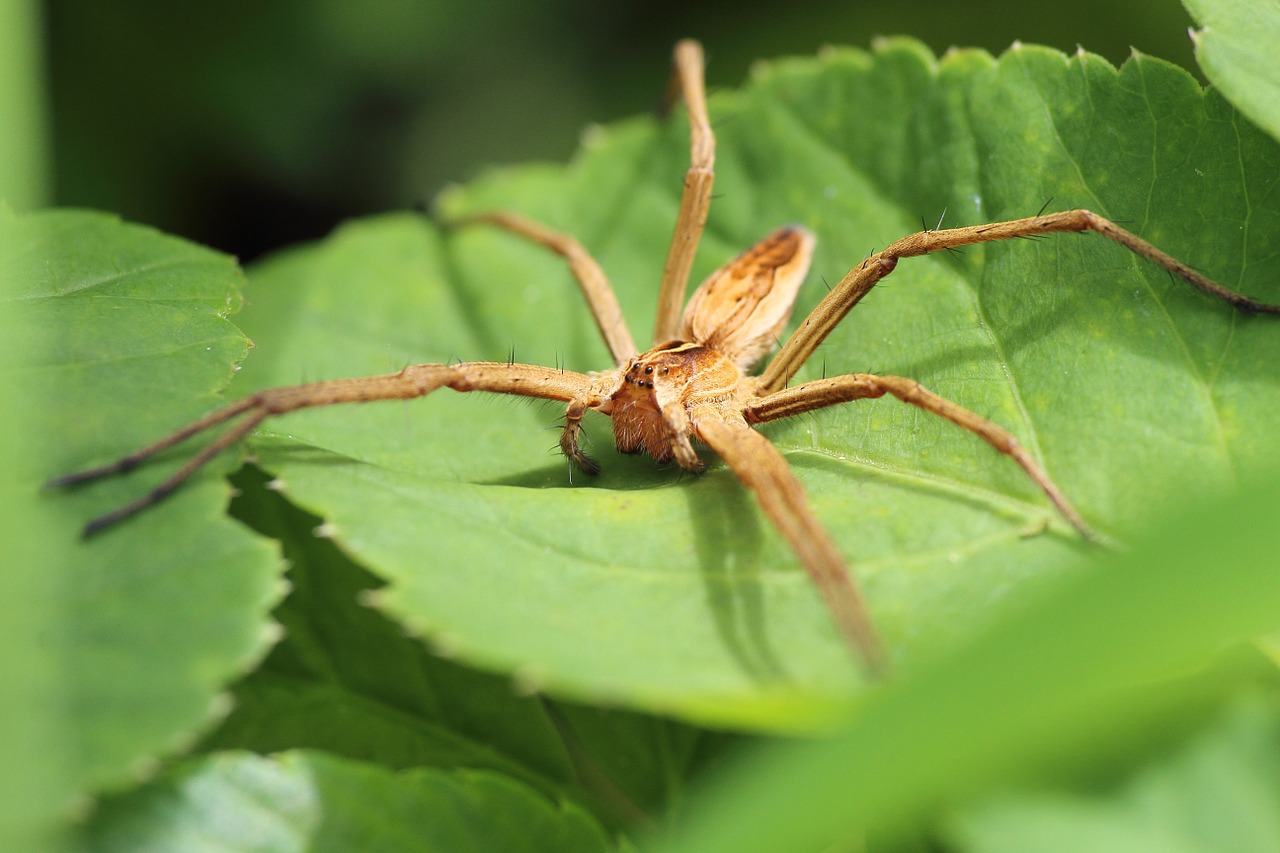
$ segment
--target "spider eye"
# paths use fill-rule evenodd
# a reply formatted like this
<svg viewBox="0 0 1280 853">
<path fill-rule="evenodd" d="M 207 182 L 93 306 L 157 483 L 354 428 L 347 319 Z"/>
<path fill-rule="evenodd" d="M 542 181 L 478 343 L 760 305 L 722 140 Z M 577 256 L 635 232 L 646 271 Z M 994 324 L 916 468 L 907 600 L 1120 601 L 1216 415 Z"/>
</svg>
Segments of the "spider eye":
<svg viewBox="0 0 1280 853">
<path fill-rule="evenodd" d="M 648 374 L 652 374 L 653 372 L 653 367 L 648 365 L 645 369 L 645 373 Z"/>
</svg>

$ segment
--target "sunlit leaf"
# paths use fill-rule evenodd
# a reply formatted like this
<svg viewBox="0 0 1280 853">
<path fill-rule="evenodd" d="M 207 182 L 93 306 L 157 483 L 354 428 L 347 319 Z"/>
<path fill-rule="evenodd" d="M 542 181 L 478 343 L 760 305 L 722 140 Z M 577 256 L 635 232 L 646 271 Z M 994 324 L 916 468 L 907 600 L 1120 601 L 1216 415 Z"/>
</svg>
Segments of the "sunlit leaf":
<svg viewBox="0 0 1280 853">
<path fill-rule="evenodd" d="M 1238 709 L 1171 756 L 1143 768 L 1116 789 L 1081 796 L 1058 793 L 1029 793 L 1000 797 L 958 818 L 952 833 L 958 849 L 970 853 L 1000 853 L 1031 850 L 1047 853 L 1088 850 L 1100 853 L 1142 850 L 1154 853 L 1204 850 L 1249 852 L 1280 848 L 1280 728 L 1274 714 L 1259 703 Z"/>
<path fill-rule="evenodd" d="M 380 584 L 365 571 L 350 562 L 330 541 L 311 534 L 319 519 L 302 514 L 248 472 L 235 480 L 242 493 L 233 508 L 237 517 L 252 518 L 260 533 L 280 538 L 289 567 L 290 595 L 274 613 L 287 633 L 259 668 L 234 688 L 235 708 L 225 721 L 198 745 L 200 750 L 248 749 L 263 754 L 302 747 L 397 769 L 428 767 L 495 771 L 553 798 L 574 801 L 611 828 L 658 821 L 692 774 L 736 739 L 644 714 L 558 702 L 518 692 L 511 678 L 479 672 L 438 657 L 384 615 L 361 603 Z"/>
<path fill-rule="evenodd" d="M 40 616 L 36 664 L 43 671 L 41 690 L 16 696 L 32 703 L 46 733 L 58 744 L 47 760 L 63 770 L 81 797 L 135 780 L 150 771 L 157 760 L 189 742 L 225 709 L 224 685 L 257 661 L 274 634 L 266 613 L 279 591 L 277 549 L 222 516 L 229 488 L 216 475 L 205 476 L 136 525 L 126 525 L 84 542 L 79 530 L 87 519 L 145 490 L 159 471 L 76 490 L 41 493 L 41 480 L 104 461 L 209 406 L 231 375 L 230 364 L 245 352 L 245 338 L 224 318 L 239 305 L 240 274 L 233 261 L 212 251 L 101 215 L 75 211 L 11 216 L 0 221 L 0 276 L 9 284 L 3 309 L 25 332 L 0 341 L 0 358 L 7 381 L 27 389 L 29 410 L 21 445 L 27 455 L 14 486 L 40 523 L 26 532 L 40 538 L 25 568 L 43 575 L 30 606 Z M 4 645 L 4 655 L 21 654 L 22 646 Z"/>
<path fill-rule="evenodd" d="M 1256 473 L 1237 495 L 1216 504 L 1193 500 L 1132 543 L 1131 551 L 1106 558 L 1097 568 L 1067 577 L 1053 593 L 994 628 L 989 634 L 876 696 L 837 736 L 814 743 L 774 743 L 732 765 L 692 803 L 686 826 L 657 849 L 701 853 L 817 849 L 867 833 L 884 841 L 939 828 L 969 803 L 1030 796 L 1028 792 L 1126 778 L 1143 755 L 1205 717 L 1204 709 L 1237 704 L 1242 693 L 1262 694 L 1265 705 L 1274 706 L 1275 668 L 1241 664 L 1249 638 L 1280 626 L 1280 573 L 1275 572 L 1280 536 L 1271 521 L 1280 510 L 1280 492 L 1272 465 Z M 1157 787 L 1183 780 L 1202 789 L 1160 803 L 1148 838 L 1196 839 L 1200 845 L 1170 849 L 1269 849 L 1277 835 L 1274 711 L 1257 708 L 1207 737 L 1182 769 L 1150 765 Z M 1224 847 L 1224 838 L 1247 836 L 1264 844 Z M 1027 843 L 1020 850 L 1057 849 L 1046 843 Z M 1014 827 L 1008 825 L 997 836 L 1012 841 Z M 1107 847 L 1080 843 L 1070 849 L 1102 850 Z M 1206 667 L 1219 655 L 1227 659 L 1216 669 Z M 1230 818 L 1218 800 L 1232 801 Z M 1133 843 L 1128 849 L 1162 849 Z"/>
<path fill-rule="evenodd" d="M 592 425 L 592 451 L 606 467 L 601 477 L 572 479 L 555 452 L 557 407 L 442 392 L 423 402 L 309 411 L 265 425 L 253 449 L 290 498 L 325 519 L 324 533 L 385 582 L 378 605 L 458 660 L 513 674 L 523 687 L 731 724 L 789 728 L 857 696 L 860 676 L 801 568 L 729 473 L 717 466 L 699 478 L 614 453 L 603 418 Z M 799 220 L 819 234 L 819 250 L 799 311 L 869 251 L 922 226 L 982 223 L 1082 205 L 1115 219 L 1233 289 L 1280 301 L 1279 196 L 1264 192 L 1280 167 L 1278 148 L 1180 70 L 1141 56 L 1116 69 L 1095 57 L 1019 47 L 998 58 L 958 51 L 938 62 L 912 42 L 765 65 L 745 88 L 712 99 L 719 141 L 717 197 L 694 275 L 704 274 L 780 223 Z M 906 375 L 1013 430 L 1105 537 L 1123 541 L 1179 493 L 1224 491 L 1269 448 L 1268 426 L 1280 415 L 1280 326 L 1231 311 L 1100 237 L 1072 235 L 905 262 L 820 349 L 799 379 L 864 370 Z M 816 510 L 853 566 L 899 668 L 908 669 L 1088 553 L 1015 466 L 951 425 L 890 400 L 851 405 L 767 429 L 807 485 Z M 243 326 L 259 346 L 235 389 L 396 370 L 410 362 L 509 358 L 588 371 L 610 365 L 561 261 L 504 233 L 443 232 L 410 214 L 352 223 L 322 243 L 288 252 L 253 269 Z M 494 174 L 443 199 L 446 211 L 511 208 L 578 236 L 610 273 L 637 338 L 645 338 L 688 152 L 684 123 L 638 120 L 597 132 L 571 166 L 522 168 Z"/>
<path fill-rule="evenodd" d="M 156 851 L 207 849 L 254 851 L 306 850 L 419 851 L 495 850 L 516 851 L 600 851 L 613 849 L 606 835 L 588 815 L 568 804 L 554 802 L 507 778 L 491 772 L 389 771 L 381 767 L 308 752 L 295 752 L 267 758 L 236 752 L 189 762 L 183 769 L 132 795 L 108 803 L 94 823 L 91 850 Z"/>
<path fill-rule="evenodd" d="M 1276 138 L 1280 138 L 1280 64 L 1275 61 L 1275 45 L 1280 42 L 1280 3 L 1275 0 L 1183 0 L 1184 4 L 1201 26 L 1193 35 L 1197 59 L 1205 74 L 1242 113 Z"/>
</svg>

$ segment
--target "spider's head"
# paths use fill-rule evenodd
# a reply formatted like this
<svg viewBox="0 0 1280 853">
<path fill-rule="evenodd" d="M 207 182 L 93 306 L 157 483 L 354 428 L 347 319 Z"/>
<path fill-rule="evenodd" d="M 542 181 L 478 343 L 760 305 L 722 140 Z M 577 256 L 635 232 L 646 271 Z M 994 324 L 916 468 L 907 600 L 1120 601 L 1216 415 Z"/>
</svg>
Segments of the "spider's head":
<svg viewBox="0 0 1280 853">
<path fill-rule="evenodd" d="M 623 371 L 622 379 L 624 387 L 619 389 L 620 393 L 626 393 L 625 388 L 635 389 L 634 395 L 643 395 L 647 392 L 660 392 L 667 389 L 681 388 L 687 384 L 696 370 L 695 362 L 704 348 L 697 344 L 673 340 L 633 357 Z"/>
<path fill-rule="evenodd" d="M 652 397 L 656 403 L 676 402 L 687 403 L 710 394 L 725 394 L 735 388 L 742 375 L 731 361 L 714 349 L 699 343 L 674 340 L 659 345 L 632 358 L 622 371 L 622 381 L 614 398 L 618 399 L 620 395 L 633 397 L 644 395 Z"/>
<path fill-rule="evenodd" d="M 702 344 L 673 340 L 633 357 L 621 370 L 620 380 L 610 399 L 609 413 L 612 417 L 616 444 L 622 452 L 646 451 L 658 461 L 671 459 L 673 429 L 663 415 L 664 409 L 671 413 L 713 399 L 727 398 L 735 392 L 742 377 L 737 367 L 722 354 Z"/>
</svg>

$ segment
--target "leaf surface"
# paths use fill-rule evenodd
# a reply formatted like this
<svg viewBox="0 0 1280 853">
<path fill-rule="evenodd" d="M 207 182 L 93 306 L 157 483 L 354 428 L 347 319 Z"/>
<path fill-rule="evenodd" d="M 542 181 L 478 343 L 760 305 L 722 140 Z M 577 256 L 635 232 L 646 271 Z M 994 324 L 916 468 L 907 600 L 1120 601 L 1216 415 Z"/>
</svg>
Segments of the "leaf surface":
<svg viewBox="0 0 1280 853">
<path fill-rule="evenodd" d="M 306 515 L 263 486 L 262 477 L 248 472 L 234 479 L 240 493 L 233 509 L 238 518 L 252 518 L 260 533 L 281 539 L 289 569 L 290 595 L 273 613 L 287 632 L 262 665 L 234 688 L 235 710 L 199 745 L 200 751 L 249 749 L 262 754 L 305 748 L 397 769 L 425 767 L 492 771 L 553 798 L 577 803 L 610 827 L 657 822 L 693 773 L 735 739 L 646 715 L 559 702 L 518 692 L 510 678 L 481 673 L 433 655 L 417 639 L 406 636 L 401 626 L 364 603 L 376 600 L 378 581 L 345 557 L 331 541 L 311 535 L 320 519 Z"/>
<path fill-rule="evenodd" d="M 551 802 L 528 788 L 496 774 L 425 769 L 396 773 L 379 766 L 341 759 L 315 752 L 295 751 L 268 758 L 244 753 L 229 753 L 193 760 L 152 786 L 107 804 L 95 821 L 91 849 L 130 851 L 210 849 L 245 851 L 315 850 L 422 851 L 494 850 L 527 851 L 602 851 L 614 848 L 600 827 L 573 805 Z"/>
<path fill-rule="evenodd" d="M 975 853 L 1012 853 L 1016 851 L 1135 851 L 1256 851 L 1280 848 L 1280 729 L 1274 715 L 1259 702 L 1236 709 L 1175 754 L 1142 769 L 1118 789 L 1091 796 L 1032 792 L 992 799 L 957 820 L 952 833 L 958 849 Z"/>
<path fill-rule="evenodd" d="M 883 691 L 832 738 L 771 742 L 729 766 L 691 804 L 689 821 L 660 848 L 664 853 L 820 849 L 871 831 L 891 849 L 930 823 L 940 830 L 1004 796 L 1024 797 L 1034 790 L 1091 791 L 1129 776 L 1135 766 L 1151 769 L 1164 803 L 1156 803 L 1159 819 L 1147 825 L 1152 837 L 1217 841 L 1190 849 L 1268 849 L 1276 835 L 1274 661 L 1262 662 L 1251 640 L 1280 624 L 1280 576 L 1274 563 L 1280 537 L 1269 521 L 1280 509 L 1280 489 L 1273 464 L 1254 473 L 1238 493 L 1216 503 L 1192 500 L 1094 569 L 1070 574 L 1048 595 L 997 625 L 990 632 Z M 1160 769 L 1153 759 L 1215 717 L 1226 719 L 1206 734 L 1207 748 L 1192 746 L 1189 767 Z M 1185 794 L 1171 789 L 1182 781 L 1209 789 Z M 1235 847 L 1221 844 L 1229 836 L 1259 842 Z M 1234 821 L 1214 803 L 1231 799 Z M 1033 842 L 1020 849 L 1055 849 Z M 1108 849 L 1079 843 L 1073 849 Z M 1133 843 L 1128 849 L 1161 849 Z"/>
<path fill-rule="evenodd" d="M 42 577 L 29 604 L 39 616 L 35 664 L 43 671 L 42 688 L 15 694 L 60 746 L 47 756 L 79 798 L 152 772 L 156 760 L 185 745 L 225 709 L 224 685 L 255 662 L 275 635 L 266 613 L 279 592 L 277 549 L 223 516 L 228 489 L 216 474 L 200 475 L 190 488 L 131 525 L 121 526 L 87 542 L 78 537 L 85 520 L 128 499 L 157 480 L 158 469 L 80 489 L 41 493 L 40 480 L 106 461 L 209 406 L 231 376 L 230 364 L 245 353 L 245 337 L 224 318 L 239 305 L 240 273 L 231 258 L 97 213 L 59 211 L 0 218 L 0 276 L 8 285 L 3 309 L 24 331 L 0 342 L 5 380 L 27 390 L 22 446 L 27 455 L 16 484 L 39 544 L 20 569 Z M 23 646 L 4 645 L 4 655 L 18 655 Z M 71 803 L 55 799 L 50 805 L 66 812 Z"/>
<path fill-rule="evenodd" d="M 1280 42 L 1280 2 L 1271 0 L 1184 0 L 1184 5 L 1202 27 L 1192 33 L 1197 59 L 1205 74 L 1242 113 L 1274 137 L 1280 139 L 1280 65 L 1275 60 L 1275 45 Z"/>
<path fill-rule="evenodd" d="M 290 498 L 320 516 L 341 548 L 387 583 L 378 600 L 385 611 L 460 660 L 512 674 L 526 687 L 737 726 L 796 727 L 858 697 L 859 677 L 804 572 L 726 469 L 695 477 L 614 453 L 603 418 L 590 425 L 591 450 L 606 467 L 598 478 L 570 477 L 555 451 L 556 406 L 440 392 L 426 401 L 308 411 L 265 425 L 253 449 Z M 818 234 L 818 253 L 796 317 L 866 253 L 926 224 L 969 225 L 1083 205 L 1112 218 L 1233 289 L 1279 302 L 1280 150 L 1179 69 L 1138 55 L 1118 70 L 1097 58 L 1019 46 L 999 58 L 959 51 L 938 62 L 913 42 L 885 41 L 870 53 L 848 50 L 764 65 L 743 90 L 718 94 L 711 105 L 719 139 L 717 197 L 695 269 L 695 280 L 781 223 L 799 221 Z M 1177 494 L 1225 492 L 1269 447 L 1268 428 L 1280 414 L 1280 327 L 1233 312 L 1095 235 L 1069 235 L 907 261 L 825 343 L 797 380 L 864 370 L 905 375 L 1013 430 L 1098 530 L 1122 541 Z M 767 428 L 806 485 L 816 510 L 849 560 L 899 667 L 910 668 L 1088 554 L 1014 465 L 956 427 L 890 400 L 849 405 Z M 322 243 L 288 252 L 255 268 L 243 325 L 259 346 L 237 389 L 395 370 L 411 362 L 516 359 L 586 371 L 610 365 L 562 262 L 505 234 L 474 230 L 441 233 L 419 217 L 398 215 L 351 223 Z M 687 154 L 685 123 L 638 120 L 595 132 L 572 165 L 499 171 L 441 200 L 448 213 L 505 207 L 578 236 L 609 272 L 637 339 L 646 338 Z"/>
</svg>

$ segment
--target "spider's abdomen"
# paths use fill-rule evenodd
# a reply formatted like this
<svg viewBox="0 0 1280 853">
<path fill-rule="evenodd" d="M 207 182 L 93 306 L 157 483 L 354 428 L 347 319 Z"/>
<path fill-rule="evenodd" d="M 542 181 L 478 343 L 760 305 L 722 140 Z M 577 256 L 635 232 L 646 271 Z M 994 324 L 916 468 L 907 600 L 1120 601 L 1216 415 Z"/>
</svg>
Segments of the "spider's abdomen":
<svg viewBox="0 0 1280 853">
<path fill-rule="evenodd" d="M 673 441 L 682 434 L 687 438 L 690 431 L 688 413 L 695 406 L 729 399 L 735 395 L 742 377 L 741 373 L 731 361 L 719 352 L 697 343 L 671 341 L 634 357 L 622 371 L 621 380 L 611 397 L 610 414 L 612 419 L 615 442 L 619 450 L 626 453 L 646 452 L 659 462 L 669 461 L 674 455 Z"/>
</svg>

